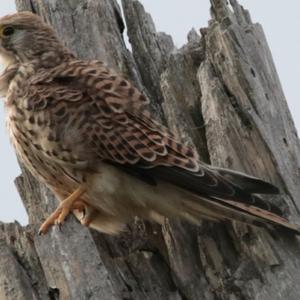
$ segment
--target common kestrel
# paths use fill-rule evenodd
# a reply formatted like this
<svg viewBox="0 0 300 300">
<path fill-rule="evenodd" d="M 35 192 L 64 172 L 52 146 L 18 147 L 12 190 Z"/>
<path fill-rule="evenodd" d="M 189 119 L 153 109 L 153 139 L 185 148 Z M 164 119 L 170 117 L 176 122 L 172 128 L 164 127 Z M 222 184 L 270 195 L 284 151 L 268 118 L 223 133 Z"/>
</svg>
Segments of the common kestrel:
<svg viewBox="0 0 300 300">
<path fill-rule="evenodd" d="M 72 211 L 84 224 L 106 233 L 116 233 L 136 216 L 161 222 L 167 217 L 181 217 L 196 223 L 202 218 L 214 221 L 235 220 L 256 225 L 278 225 L 297 232 L 298 228 L 282 217 L 280 211 L 275 205 L 260 198 L 253 194 L 278 193 L 277 187 L 256 178 L 230 170 L 216 168 L 200 162 L 195 150 L 182 144 L 174 134 L 151 118 L 147 110 L 147 99 L 130 82 L 110 70 L 100 61 L 84 61 L 77 58 L 67 49 L 57 37 L 53 29 L 34 14 L 27 12 L 22 12 L 0 18 L 0 53 L 7 66 L 0 79 L 0 89 L 5 98 L 8 130 L 18 158 L 30 171 L 33 175 L 48 186 L 62 203 L 40 228 L 40 233 L 45 233 L 53 223 L 63 223 L 67 215 Z"/>
</svg>

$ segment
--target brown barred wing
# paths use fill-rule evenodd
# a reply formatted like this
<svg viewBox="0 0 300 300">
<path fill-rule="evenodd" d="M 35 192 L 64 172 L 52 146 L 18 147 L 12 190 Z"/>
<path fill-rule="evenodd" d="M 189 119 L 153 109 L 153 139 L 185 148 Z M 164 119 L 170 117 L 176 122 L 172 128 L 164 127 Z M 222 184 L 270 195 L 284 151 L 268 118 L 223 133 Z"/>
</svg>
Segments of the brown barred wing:
<svg viewBox="0 0 300 300">
<path fill-rule="evenodd" d="M 199 171 L 196 152 L 180 143 L 166 128 L 150 118 L 145 106 L 147 102 L 146 98 L 126 80 L 112 73 L 99 62 L 90 63 L 79 61 L 74 61 L 44 74 L 43 72 L 31 80 L 25 101 L 28 109 L 32 110 L 41 122 L 39 133 L 44 137 L 40 139 L 41 145 L 37 151 L 45 151 L 44 155 L 50 159 L 54 159 L 64 164 L 83 167 L 93 165 L 98 161 L 104 160 L 120 164 L 156 166 L 177 166 L 192 171 Z"/>
<path fill-rule="evenodd" d="M 279 213 L 275 206 L 259 199 L 252 195 L 260 182 L 258 193 L 262 192 L 267 185 L 258 180 L 250 179 L 246 176 L 211 168 L 199 163 L 197 153 L 191 148 L 180 143 L 176 136 L 149 116 L 149 112 L 146 108 L 147 99 L 126 80 L 120 76 L 114 74 L 100 62 L 85 62 L 76 60 L 64 64 L 45 74 L 40 74 L 32 82 L 27 95 L 28 107 L 42 114 L 43 121 L 49 124 L 47 134 L 53 138 L 41 139 L 42 144 L 40 149 L 48 148 L 46 155 L 51 159 L 80 168 L 93 166 L 99 161 L 105 160 L 120 166 L 129 166 L 141 169 L 152 169 L 154 179 L 164 176 L 162 179 L 200 195 L 215 199 L 219 198 L 257 206 L 261 208 Z M 47 153 L 56 153 L 55 158 Z"/>
</svg>

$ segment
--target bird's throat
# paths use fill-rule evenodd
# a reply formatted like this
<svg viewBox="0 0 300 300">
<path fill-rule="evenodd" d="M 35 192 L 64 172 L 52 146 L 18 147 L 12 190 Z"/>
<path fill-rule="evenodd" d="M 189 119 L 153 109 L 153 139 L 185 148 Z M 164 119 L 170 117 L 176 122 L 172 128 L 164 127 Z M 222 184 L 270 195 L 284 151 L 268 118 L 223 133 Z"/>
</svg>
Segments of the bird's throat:
<svg viewBox="0 0 300 300">
<path fill-rule="evenodd" d="M 11 81 L 14 77 L 16 73 L 18 68 L 18 64 L 14 54 L 6 50 L 0 45 L 0 96 L 1 96 L 5 97 L 7 93 L 9 85 Z"/>
<path fill-rule="evenodd" d="M 11 82 L 15 76 L 18 70 L 18 64 L 12 64 L 4 69 L 3 73 L 0 76 L 0 96 L 5 97 L 6 97 L 9 87 Z"/>
</svg>

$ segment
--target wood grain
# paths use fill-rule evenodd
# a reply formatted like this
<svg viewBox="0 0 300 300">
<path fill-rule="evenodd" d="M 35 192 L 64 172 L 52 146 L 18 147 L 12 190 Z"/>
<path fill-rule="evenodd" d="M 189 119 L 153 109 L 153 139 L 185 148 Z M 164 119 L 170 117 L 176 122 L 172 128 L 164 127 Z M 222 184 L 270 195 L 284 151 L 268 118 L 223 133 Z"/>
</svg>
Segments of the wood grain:
<svg viewBox="0 0 300 300">
<path fill-rule="evenodd" d="M 270 199 L 283 208 L 288 218 L 299 223 L 300 193 L 300 144 L 262 27 L 252 22 L 249 13 L 240 6 L 236 0 L 211 0 L 211 19 L 207 28 L 201 29 L 201 34 L 193 30 L 188 35 L 188 43 L 180 49 L 176 49 L 169 35 L 157 32 L 150 16 L 137 0 L 122 0 L 124 19 L 115 0 L 16 0 L 18 10 L 30 10 L 39 14 L 56 28 L 60 37 L 81 58 L 98 58 L 126 76 L 149 96 L 155 115 L 182 136 L 183 141 L 196 147 L 202 159 L 215 165 L 233 168 L 264 178 L 280 187 L 283 194 Z M 281 299 L 298 300 L 300 296 L 300 250 L 297 238 L 281 231 L 271 232 L 238 224 L 220 224 L 204 223 L 198 227 L 175 220 L 166 220 L 163 227 L 138 220 L 129 226 L 127 231 L 116 237 L 106 236 L 84 228 L 71 216 L 61 229 L 55 228 L 46 236 L 38 237 L 37 231 L 39 224 L 55 207 L 56 201 L 47 189 L 34 180 L 24 169 L 16 183 L 29 216 L 30 225 L 24 228 L 17 224 L 0 224 L 0 300 L 39 299 L 84 300 L 89 299 L 194 300 L 199 299 L 262 300 Z M 125 20 L 132 52 L 128 50 L 124 41 L 124 26 Z"/>
</svg>

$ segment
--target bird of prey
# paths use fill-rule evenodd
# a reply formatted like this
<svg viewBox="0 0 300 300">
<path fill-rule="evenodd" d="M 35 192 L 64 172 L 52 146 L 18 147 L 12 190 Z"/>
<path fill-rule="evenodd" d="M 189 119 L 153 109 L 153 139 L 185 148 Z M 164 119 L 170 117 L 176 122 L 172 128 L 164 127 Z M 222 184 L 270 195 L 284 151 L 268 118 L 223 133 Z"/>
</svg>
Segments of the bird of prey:
<svg viewBox="0 0 300 300">
<path fill-rule="evenodd" d="M 151 117 L 147 107 L 148 99 L 128 81 L 107 68 L 101 61 L 87 61 L 76 58 L 60 41 L 51 27 L 42 21 L 40 17 L 28 12 L 21 12 L 0 18 L 0 55 L 7 66 L 0 79 L 0 89 L 5 98 L 6 120 L 11 140 L 19 159 L 35 177 L 48 186 L 60 201 L 59 206 L 41 226 L 40 233 L 45 234 L 53 224 L 62 224 L 69 213 L 73 211 L 83 224 L 109 234 L 117 233 L 136 216 L 162 223 L 165 217 L 180 217 L 196 223 L 203 219 L 217 221 L 235 220 L 249 224 L 265 226 L 271 225 L 283 227 L 295 232 L 299 229 L 282 217 L 281 212 L 275 205 L 262 199 L 255 194 L 278 194 L 278 189 L 272 185 L 259 179 L 230 170 L 217 168 L 200 162 L 195 149 L 182 144 L 177 137 Z"/>
</svg>

